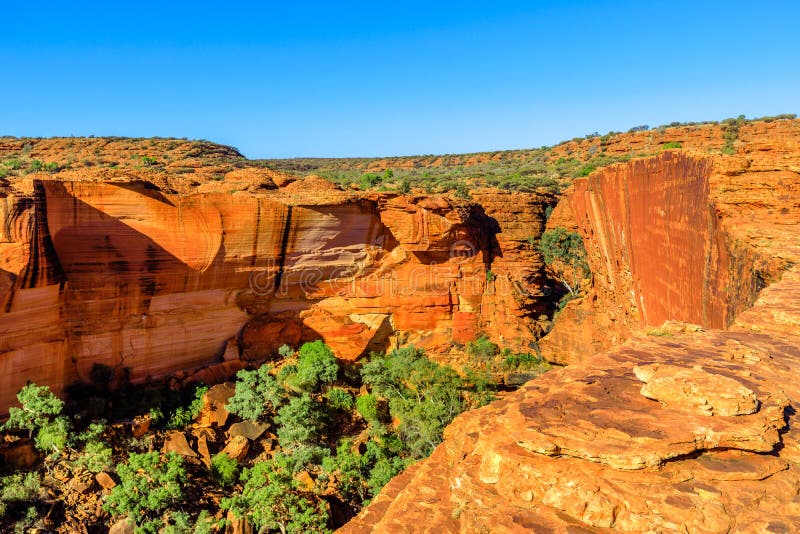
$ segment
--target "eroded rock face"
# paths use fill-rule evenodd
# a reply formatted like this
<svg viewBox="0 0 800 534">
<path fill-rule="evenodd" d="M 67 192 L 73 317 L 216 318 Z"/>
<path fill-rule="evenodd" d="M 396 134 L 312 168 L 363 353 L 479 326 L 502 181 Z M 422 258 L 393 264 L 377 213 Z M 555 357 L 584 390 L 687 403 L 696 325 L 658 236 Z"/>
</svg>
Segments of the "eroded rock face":
<svg viewBox="0 0 800 534">
<path fill-rule="evenodd" d="M 500 401 L 457 418 L 447 429 L 445 442 L 427 459 L 396 478 L 363 514 L 344 528 L 343 532 L 433 531 L 438 532 L 595 531 L 606 528 L 629 532 L 706 532 L 792 530 L 800 519 L 800 462 L 796 407 L 800 399 L 797 375 L 800 370 L 800 338 L 793 335 L 746 331 L 746 326 L 737 324 L 734 331 L 690 331 L 664 336 L 641 336 L 583 363 L 547 373 Z M 800 299 L 795 299 L 800 283 L 796 271 L 764 292 L 762 299 L 783 303 L 783 317 L 800 318 Z M 748 313 L 770 319 L 769 304 L 758 304 Z"/>
<path fill-rule="evenodd" d="M 480 204 L 439 197 L 419 197 L 345 192 L 316 176 L 293 182 L 263 169 L 241 169 L 202 186 L 196 194 L 167 194 L 148 181 L 33 179 L 26 191 L 0 199 L 0 213 L 4 221 L 0 243 L 0 409 L 5 409 L 28 379 L 58 389 L 74 381 L 142 381 L 179 372 L 188 377 L 193 369 L 209 366 L 204 379 L 235 372 L 244 365 L 238 360 L 262 360 L 275 356 L 279 346 L 321 338 L 342 358 L 349 359 L 396 344 L 411 343 L 434 350 L 457 340 L 467 342 L 482 332 L 523 345 L 535 339 L 539 330 L 533 314 L 542 295 L 535 290 L 542 268 L 530 252 L 519 247 L 521 231 L 492 217 Z M 550 197 L 529 194 L 524 212 L 513 218 L 513 223 L 541 229 L 539 218 Z M 232 182 L 258 184 L 257 191 L 215 192 L 214 184 L 229 186 Z M 486 274 L 496 260 L 498 276 L 491 280 Z M 490 206 L 496 215 L 500 200 Z"/>
<path fill-rule="evenodd" d="M 647 327 L 656 327 L 668 319 L 684 321 L 710 328 L 725 328 L 753 302 L 760 290 L 783 271 L 800 249 L 796 228 L 800 221 L 800 174 L 786 153 L 794 144 L 784 139 L 770 150 L 750 151 L 735 157 L 688 155 L 681 152 L 667 152 L 656 157 L 608 167 L 575 182 L 547 225 L 578 228 L 584 239 L 594 282 L 586 297 L 569 302 L 552 331 L 541 341 L 542 353 L 550 360 L 563 363 L 579 361 L 627 339 L 634 332 Z"/>
<path fill-rule="evenodd" d="M 594 277 L 589 294 L 570 303 L 559 315 L 554 330 L 542 340 L 542 349 L 554 360 L 572 362 L 568 367 L 551 371 L 487 407 L 460 415 L 445 431 L 445 440 L 430 457 L 397 476 L 343 532 L 602 532 L 731 532 L 793 531 L 800 522 L 800 426 L 798 419 L 800 354 L 800 180 L 796 143 L 786 136 L 766 145 L 763 152 L 742 148 L 734 158 L 698 158 L 675 153 L 605 169 L 580 182 L 553 213 L 549 225 L 578 229 L 584 236 Z M 746 188 L 747 195 L 729 189 L 733 183 Z M 780 280 L 760 292 L 772 279 Z"/>
</svg>

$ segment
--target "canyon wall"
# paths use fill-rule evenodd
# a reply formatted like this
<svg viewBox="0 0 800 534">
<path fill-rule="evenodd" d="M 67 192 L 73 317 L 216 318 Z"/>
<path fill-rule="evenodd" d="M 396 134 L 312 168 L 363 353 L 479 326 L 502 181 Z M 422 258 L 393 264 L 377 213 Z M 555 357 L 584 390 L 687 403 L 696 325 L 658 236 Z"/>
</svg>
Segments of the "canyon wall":
<svg viewBox="0 0 800 534">
<path fill-rule="evenodd" d="M 800 521 L 800 423 L 797 416 L 800 396 L 796 378 L 800 367 L 800 157 L 794 138 L 777 138 L 745 158 L 670 153 L 605 169 L 577 182 L 547 222 L 582 232 L 593 272 L 593 285 L 586 295 L 569 303 L 556 319 L 553 331 L 541 341 L 543 353 L 572 365 L 551 371 L 486 407 L 460 415 L 445 431 L 445 440 L 432 455 L 395 478 L 343 532 L 507 532 L 530 531 L 565 532 L 669 532 L 792 531 Z"/>
<path fill-rule="evenodd" d="M 794 246 L 784 230 L 797 223 L 792 199 L 798 194 L 797 174 L 780 161 L 782 153 L 776 150 L 775 158 L 749 159 L 699 156 L 671 150 L 655 157 L 610 166 L 577 181 L 552 216 L 549 226 L 561 225 L 579 230 L 586 246 L 594 283 L 586 296 L 567 304 L 551 333 L 540 341 L 542 352 L 548 359 L 562 363 L 579 361 L 627 339 L 634 332 L 658 326 L 667 320 L 678 320 L 713 328 L 726 328 L 741 311 L 751 305 L 759 291 L 788 265 L 782 249 Z M 758 242 L 767 239 L 774 245 L 764 252 Z"/>
<path fill-rule="evenodd" d="M 151 181 L 116 179 L 31 178 L 0 200 L 3 224 L 0 254 L 0 405 L 4 410 L 28 379 L 58 390 L 75 381 L 139 382 L 213 365 L 203 378 L 224 377 L 251 361 L 272 358 L 280 345 L 321 338 L 343 359 L 355 359 L 368 351 L 408 342 L 434 351 L 448 349 L 453 340 L 465 342 L 485 331 L 501 343 L 525 345 L 541 334 L 536 320 L 543 296 L 538 291 L 542 267 L 524 240 L 543 229 L 544 207 L 554 199 L 547 195 L 485 194 L 486 205 L 434 196 L 347 193 L 316 177 L 232 194 L 229 187 L 247 180 L 247 171 L 234 171 L 220 183 L 208 182 L 189 195 L 165 193 Z"/>
</svg>

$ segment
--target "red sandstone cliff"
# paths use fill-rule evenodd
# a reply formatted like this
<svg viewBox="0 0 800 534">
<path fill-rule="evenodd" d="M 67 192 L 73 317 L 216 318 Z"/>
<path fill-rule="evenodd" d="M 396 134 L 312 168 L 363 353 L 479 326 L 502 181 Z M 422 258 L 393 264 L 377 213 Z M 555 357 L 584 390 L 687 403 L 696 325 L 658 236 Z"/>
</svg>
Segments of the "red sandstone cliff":
<svg viewBox="0 0 800 534">
<path fill-rule="evenodd" d="M 263 359 L 273 356 L 281 344 L 322 337 L 340 357 L 350 359 L 390 344 L 410 343 L 434 349 L 473 339 L 482 331 L 512 343 L 538 338 L 535 320 L 541 265 L 521 243 L 531 233 L 541 232 L 543 206 L 554 201 L 547 195 L 485 194 L 486 206 L 437 196 L 422 197 L 344 192 L 316 177 L 292 183 L 266 171 L 244 169 L 229 173 L 223 181 L 210 181 L 183 194 L 166 193 L 149 181 L 126 179 L 124 171 L 64 173 L 21 180 L 0 203 L 3 234 L 0 243 L 0 407 L 5 408 L 28 379 L 58 389 L 76 380 L 91 381 L 93 368 L 101 364 L 115 372 L 115 380 L 140 381 L 225 362 L 222 371 L 235 372 L 239 359 Z M 257 187 L 231 195 L 230 187 L 250 183 Z M 504 207 L 511 201 L 520 208 L 512 217 Z M 492 281 L 486 277 L 490 267 L 498 272 Z"/>
<path fill-rule="evenodd" d="M 584 236 L 593 272 L 593 287 L 583 298 L 571 302 L 556 320 L 554 330 L 542 340 L 543 351 L 554 359 L 573 362 L 571 366 L 547 373 L 496 403 L 458 417 L 446 430 L 444 443 L 427 459 L 396 477 L 361 515 L 343 528 L 342 532 L 593 532 L 597 531 L 668 532 L 792 531 L 800 521 L 800 445 L 798 427 L 800 352 L 800 158 L 795 138 L 779 137 L 735 157 L 689 156 L 675 152 L 602 170 L 577 183 L 550 219 L 550 224 L 578 228 Z M 648 325 L 661 327 L 645 336 Z"/>
</svg>

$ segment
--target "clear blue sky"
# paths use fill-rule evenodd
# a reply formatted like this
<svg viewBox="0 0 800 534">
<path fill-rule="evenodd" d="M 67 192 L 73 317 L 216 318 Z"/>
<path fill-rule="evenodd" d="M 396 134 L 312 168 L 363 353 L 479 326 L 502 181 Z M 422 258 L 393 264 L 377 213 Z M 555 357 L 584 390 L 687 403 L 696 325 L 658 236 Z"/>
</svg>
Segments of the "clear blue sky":
<svg viewBox="0 0 800 534">
<path fill-rule="evenodd" d="M 625 130 L 634 125 L 800 112 L 800 4 L 796 1 L 689 1 L 391 2 L 273 2 L 60 2 L 62 8 L 39 2 L 4 0 L 0 33 L 0 134 L 23 136 L 82 135 L 166 136 L 202 138 L 236 146 L 248 157 L 359 156 L 464 152 L 538 146 L 597 131 Z"/>
</svg>

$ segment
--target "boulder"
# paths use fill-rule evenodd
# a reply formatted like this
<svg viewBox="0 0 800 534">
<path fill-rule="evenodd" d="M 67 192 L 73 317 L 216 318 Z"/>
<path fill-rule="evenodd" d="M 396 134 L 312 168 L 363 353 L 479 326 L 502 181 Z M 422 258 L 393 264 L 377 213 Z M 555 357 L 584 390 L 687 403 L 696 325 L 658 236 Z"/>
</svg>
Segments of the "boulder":
<svg viewBox="0 0 800 534">
<path fill-rule="evenodd" d="M 226 454 L 231 458 L 233 458 L 240 462 L 245 458 L 249 450 L 249 440 L 243 436 L 236 436 L 231 438 L 221 452 Z"/>
<path fill-rule="evenodd" d="M 174 453 L 186 457 L 194 458 L 199 455 L 192 449 L 188 442 L 185 433 L 178 431 L 169 431 L 166 435 L 164 444 L 162 450 L 165 453 Z"/>
<path fill-rule="evenodd" d="M 205 427 L 221 427 L 226 424 L 229 414 L 225 406 L 229 398 L 235 394 L 235 387 L 227 384 L 217 384 L 204 393 L 202 400 L 203 405 L 201 410 L 196 419 L 199 425 Z"/>
</svg>

